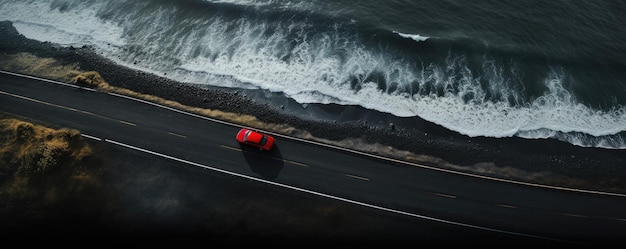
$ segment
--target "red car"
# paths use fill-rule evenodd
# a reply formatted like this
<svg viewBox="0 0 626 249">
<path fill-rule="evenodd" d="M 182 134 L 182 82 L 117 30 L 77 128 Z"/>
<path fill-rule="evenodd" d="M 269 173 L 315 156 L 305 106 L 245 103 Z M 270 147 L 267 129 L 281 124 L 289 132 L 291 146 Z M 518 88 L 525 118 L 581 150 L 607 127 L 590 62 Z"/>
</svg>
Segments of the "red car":
<svg viewBox="0 0 626 249">
<path fill-rule="evenodd" d="M 269 151 L 274 147 L 275 140 L 272 136 L 263 134 L 246 128 L 242 128 L 236 135 L 236 139 L 239 143 L 249 145 L 258 148 L 262 150 Z"/>
</svg>

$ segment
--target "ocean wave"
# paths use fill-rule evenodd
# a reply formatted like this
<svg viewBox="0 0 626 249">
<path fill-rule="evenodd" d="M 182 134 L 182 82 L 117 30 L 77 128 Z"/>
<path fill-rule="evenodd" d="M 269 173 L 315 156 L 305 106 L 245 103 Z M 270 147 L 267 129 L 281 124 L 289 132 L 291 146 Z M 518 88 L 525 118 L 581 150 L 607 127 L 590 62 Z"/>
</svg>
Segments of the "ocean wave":
<svg viewBox="0 0 626 249">
<path fill-rule="evenodd" d="M 96 13 L 96 9 L 101 8 L 105 8 L 103 3 L 93 3 L 90 8 L 84 7 L 80 7 L 76 9 L 68 9 L 63 11 L 55 10 L 53 6 L 48 6 L 43 2 L 20 2 L 2 1 L 0 7 L 0 19 L 11 21 L 16 28 L 23 35 L 29 38 L 41 41 L 45 41 L 66 46 L 76 46 L 89 45 L 106 46 L 108 45 L 121 47 L 127 44 L 123 37 L 123 27 L 118 26 L 107 21 L 99 18 Z"/>
<path fill-rule="evenodd" d="M 547 62 L 501 50 L 495 52 L 487 46 L 475 47 L 479 42 L 447 41 L 418 35 L 386 30 L 345 19 L 335 19 L 309 12 L 300 12 L 297 7 L 281 13 L 274 10 L 287 6 L 271 1 L 260 2 L 240 1 L 208 1 L 200 6 L 185 6 L 176 2 L 76 1 L 60 7 L 45 1 L 28 2 L 3 0 L 0 4 L 0 16 L 14 23 L 18 31 L 29 38 L 66 45 L 73 44 L 91 45 L 102 55 L 122 65 L 168 77 L 177 81 L 236 88 L 259 89 L 283 94 L 302 104 L 312 103 L 356 105 L 401 117 L 417 116 L 468 136 L 543 138 L 556 139 L 583 146 L 624 148 L 623 132 L 626 128 L 626 106 L 621 104 L 620 91 L 602 93 L 597 99 L 617 99 L 617 103 L 607 106 L 595 105 L 575 89 L 582 80 L 569 65 Z M 270 6 L 271 12 L 245 8 Z"/>
<path fill-rule="evenodd" d="M 626 149 L 626 132 L 601 136 L 593 136 L 588 134 L 577 132 L 560 132 L 543 128 L 542 129 L 527 131 L 521 131 L 515 134 L 516 136 L 529 139 L 554 139 L 572 144 L 583 147 L 592 147 L 610 149 Z"/>
</svg>

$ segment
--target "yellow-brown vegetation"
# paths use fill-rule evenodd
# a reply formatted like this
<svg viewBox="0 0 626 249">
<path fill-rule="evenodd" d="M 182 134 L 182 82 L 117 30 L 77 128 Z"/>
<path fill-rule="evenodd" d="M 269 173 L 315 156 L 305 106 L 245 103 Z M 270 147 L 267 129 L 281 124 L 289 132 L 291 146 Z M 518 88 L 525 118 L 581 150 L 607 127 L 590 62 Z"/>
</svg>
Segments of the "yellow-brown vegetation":
<svg viewBox="0 0 626 249">
<path fill-rule="evenodd" d="M 58 187 L 53 184 L 44 189 L 37 189 L 36 183 L 46 182 L 46 179 L 58 180 L 59 175 L 63 178 L 62 182 L 75 181 L 81 182 L 77 184 L 72 184 L 76 190 L 87 183 L 92 184 L 96 182 L 80 167 L 83 167 L 84 159 L 92 155 L 92 149 L 82 138 L 77 130 L 63 128 L 59 129 L 53 129 L 14 118 L 2 118 L 0 122 L 0 173 L 6 178 L 0 187 L 0 194 L 13 198 L 29 198 L 40 196 L 51 202 L 59 196 Z"/>
<path fill-rule="evenodd" d="M 225 121 L 281 133 L 285 134 L 289 134 L 295 130 L 295 129 L 286 125 L 266 123 L 259 121 L 256 117 L 249 115 L 225 112 L 218 110 L 201 108 L 184 105 L 178 102 L 147 94 L 139 93 L 128 89 L 112 86 L 103 79 L 98 72 L 93 71 L 81 72 L 75 70 L 67 72 L 71 83 L 79 85 L 94 87 L 102 91 L 110 92 L 132 97 L 167 106 L 192 113 Z"/>
<path fill-rule="evenodd" d="M 18 167 L 15 170 L 17 174 L 22 176 L 39 175 L 44 174 L 61 166 L 61 164 L 72 160 L 78 161 L 91 154 L 91 148 L 82 142 L 82 138 L 77 130 L 68 129 L 64 128 L 56 130 L 16 119 L 4 119 L 0 121 L 0 133 L 3 138 L 0 151 L 5 159 L 9 159 L 9 162 L 3 162 L 2 165 L 14 165 Z"/>
<path fill-rule="evenodd" d="M 15 54 L 3 54 L 0 58 L 0 68 L 6 71 L 17 72 L 25 74 L 37 76 L 50 79 L 53 79 L 66 82 L 70 80 L 70 76 L 69 72 L 74 72 L 78 70 L 78 65 L 76 63 L 65 65 L 52 58 L 41 58 L 29 53 L 19 53 Z"/>
<path fill-rule="evenodd" d="M 41 58 L 28 53 L 20 53 L 15 55 L 11 55 L 4 59 L 0 59 L 0 68 L 4 70 L 28 74 L 78 85 L 92 87 L 104 92 L 111 92 L 140 99 L 185 111 L 207 117 L 255 128 L 278 133 L 345 147 L 348 144 L 363 142 L 356 138 L 349 138 L 343 141 L 332 141 L 315 137 L 305 130 L 301 130 L 285 124 L 268 123 L 258 120 L 255 116 L 218 110 L 188 106 L 181 103 L 156 96 L 137 92 L 131 90 L 110 85 L 98 72 L 92 71 L 81 71 L 77 65 L 73 64 L 65 66 L 51 58 Z M 406 159 L 405 154 L 412 153 L 404 151 L 397 151 L 393 150 L 386 150 L 387 156 L 398 157 Z M 374 150 L 370 152 L 379 153 L 376 149 L 379 145 L 368 146 Z"/>
<path fill-rule="evenodd" d="M 64 65 L 53 58 L 42 58 L 29 53 L 20 53 L 12 55 L 4 55 L 0 60 L 0 68 L 7 71 L 22 73 L 59 81 L 64 82 L 68 82 L 79 85 L 92 87 L 102 91 L 115 93 L 140 99 L 182 110 L 208 117 L 239 124 L 284 134 L 293 135 L 297 135 L 302 134 L 294 128 L 283 124 L 271 124 L 260 121 L 254 116 L 235 113 L 225 112 L 218 110 L 201 108 L 184 105 L 178 102 L 147 94 L 139 93 L 128 89 L 112 86 L 97 72 L 93 71 L 81 71 L 77 64 Z"/>
<path fill-rule="evenodd" d="M 409 162 L 436 165 L 440 167 L 489 175 L 498 175 L 507 177 L 515 175 L 517 179 L 523 179 L 540 182 L 547 180 L 565 185 L 579 185 L 578 180 L 567 177 L 556 177 L 549 172 L 533 173 L 507 167 L 497 166 L 493 163 L 487 162 L 463 166 L 451 164 L 442 159 L 426 155 L 416 154 L 409 151 L 399 150 L 390 146 L 376 143 L 366 143 L 360 138 L 349 138 L 339 141 L 325 139 L 313 136 L 310 132 L 284 124 L 266 123 L 259 120 L 254 116 L 237 113 L 224 112 L 219 110 L 200 108 L 186 105 L 156 96 L 137 92 L 131 90 L 110 85 L 97 71 L 81 71 L 76 64 L 63 65 L 52 58 L 41 58 L 28 53 L 20 53 L 15 55 L 7 55 L 5 59 L 0 58 L 0 69 L 43 77 L 49 79 L 72 83 L 78 85 L 93 87 L 101 91 L 115 93 L 140 99 L 185 111 L 203 116 L 264 130 L 346 148 L 359 148 L 363 151 Z M 48 156 L 60 153 L 51 143 L 47 148 L 33 148 L 41 154 Z M 35 161 L 48 165 L 55 165 L 56 161 L 37 158 L 31 156 L 28 160 Z M 26 168 L 21 170 L 27 172 L 48 170 L 44 168 Z M 21 132 L 29 132 L 25 126 L 26 130 Z"/>
</svg>

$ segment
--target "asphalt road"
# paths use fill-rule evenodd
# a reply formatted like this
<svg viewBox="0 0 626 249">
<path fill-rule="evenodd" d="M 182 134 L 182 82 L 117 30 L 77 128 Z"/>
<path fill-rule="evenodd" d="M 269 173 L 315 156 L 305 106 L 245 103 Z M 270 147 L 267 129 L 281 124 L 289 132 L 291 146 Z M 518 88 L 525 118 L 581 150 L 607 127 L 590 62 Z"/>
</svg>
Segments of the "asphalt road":
<svg viewBox="0 0 626 249">
<path fill-rule="evenodd" d="M 69 86 L 0 72 L 0 111 L 14 114 L 78 130 L 88 138 L 101 140 L 165 158 L 265 183 L 399 214 L 418 219 L 449 224 L 460 228 L 551 241 L 590 243 L 623 240 L 626 236 L 626 195 L 551 188 L 485 178 L 435 169 L 371 156 L 275 134 L 277 145 L 274 151 L 267 153 L 241 146 L 235 140 L 235 134 L 242 127 L 117 95 Z"/>
</svg>

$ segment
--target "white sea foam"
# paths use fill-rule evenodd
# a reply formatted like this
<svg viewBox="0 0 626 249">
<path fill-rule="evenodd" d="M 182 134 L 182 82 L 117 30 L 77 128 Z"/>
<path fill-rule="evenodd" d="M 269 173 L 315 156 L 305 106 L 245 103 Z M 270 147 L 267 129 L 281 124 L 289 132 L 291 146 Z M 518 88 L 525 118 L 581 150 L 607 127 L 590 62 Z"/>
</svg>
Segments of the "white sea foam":
<svg viewBox="0 0 626 249">
<path fill-rule="evenodd" d="M 422 36 L 418 34 L 408 34 L 402 33 L 395 31 L 392 32 L 396 34 L 397 34 L 402 37 L 412 39 L 418 42 L 426 41 L 426 40 L 430 38 L 431 37 L 423 36 Z"/>
<path fill-rule="evenodd" d="M 269 5 L 276 1 L 272 0 L 205 0 L 206 2 L 217 3 L 223 3 L 239 5 L 250 6 L 260 6 Z"/>
<path fill-rule="evenodd" d="M 19 32 L 29 38 L 41 41 L 46 41 L 62 45 L 69 46 L 95 45 L 100 46 L 124 46 L 126 41 L 122 38 L 123 32 L 122 28 L 110 22 L 97 18 L 95 10 L 99 8 L 98 3 L 92 8 L 85 8 L 69 9 L 65 12 L 61 12 L 57 10 L 51 10 L 48 3 L 35 1 L 31 2 L 23 1 L 4 1 L 0 7 L 0 19 L 12 21 Z"/>
<path fill-rule="evenodd" d="M 105 6 L 96 4 L 74 5 L 63 12 L 48 7 L 44 2 L 2 1 L 0 8 L 0 19 L 13 21 L 18 31 L 29 38 L 66 45 L 92 45 L 102 54 L 122 65 L 168 77 L 179 81 L 228 87 L 263 89 L 282 93 L 301 103 L 335 103 L 345 105 L 357 105 L 402 117 L 417 116 L 469 136 L 544 138 L 553 138 L 579 145 L 625 149 L 626 143 L 618 133 L 626 130 L 626 107 L 610 111 L 599 111 L 580 104 L 562 84 L 567 71 L 554 69 L 544 80 L 547 90 L 544 94 L 525 104 L 512 106 L 504 101 L 490 101 L 480 81 L 468 67 L 463 55 L 449 55 L 446 65 L 426 64 L 417 69 L 404 60 L 380 51 L 374 51 L 359 42 L 355 34 L 346 33 L 339 25 L 323 33 L 307 33 L 309 23 L 267 23 L 256 20 L 225 20 L 216 15 L 200 20 L 185 20 L 193 28 L 181 29 L 169 9 L 165 8 L 146 16 L 136 15 L 137 21 L 103 20 L 97 17 L 98 8 Z M 490 72 L 488 89 L 502 95 L 502 99 L 522 99 L 509 85 L 514 79 L 507 78 L 516 68 L 507 73 L 489 58 L 485 58 L 483 69 Z M 377 83 L 363 80 L 377 73 L 384 77 L 387 85 L 393 85 L 405 91 L 381 89 Z M 457 89 L 442 94 L 420 92 L 428 83 L 439 89 Z M 424 42 L 428 37 L 395 32 L 400 36 Z M 350 82 L 357 77 L 358 89 L 353 88 Z M 127 30 L 143 30 L 132 34 Z M 469 101 L 464 96 L 473 96 Z"/>
<path fill-rule="evenodd" d="M 299 1 L 294 1 L 296 0 L 288 1 L 266 0 L 204 0 L 205 2 L 216 3 L 220 3 L 236 5 L 248 7 L 260 7 L 272 9 L 277 10 L 282 10 L 305 9 L 310 8 L 312 4 L 309 0 Z"/>
</svg>

